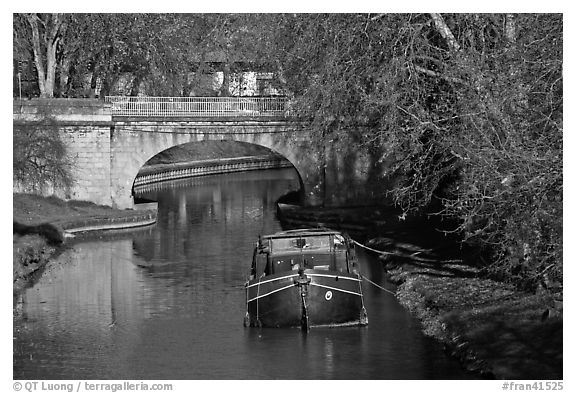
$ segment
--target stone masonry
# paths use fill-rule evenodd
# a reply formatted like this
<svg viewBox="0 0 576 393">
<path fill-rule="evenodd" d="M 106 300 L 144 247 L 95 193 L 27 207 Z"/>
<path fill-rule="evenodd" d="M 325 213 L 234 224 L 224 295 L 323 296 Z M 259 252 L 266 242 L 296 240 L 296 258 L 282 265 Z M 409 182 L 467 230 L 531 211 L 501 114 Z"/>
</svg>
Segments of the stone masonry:
<svg viewBox="0 0 576 393">
<path fill-rule="evenodd" d="M 300 175 L 303 189 L 311 191 L 304 198 L 313 205 L 320 196 L 314 193 L 314 188 L 320 180 L 318 169 L 310 171 L 310 167 L 317 166 L 317 155 L 308 142 L 305 133 L 295 130 L 293 125 L 286 122 L 221 120 L 208 122 L 190 121 L 124 121 L 120 120 L 115 122 L 111 137 L 111 168 L 114 175 L 111 180 L 111 191 L 118 206 L 126 206 L 130 204 L 132 186 L 138 172 L 147 160 L 162 151 L 180 144 L 210 140 L 230 140 L 257 144 L 271 149 L 287 158 L 294 166 Z"/>
</svg>

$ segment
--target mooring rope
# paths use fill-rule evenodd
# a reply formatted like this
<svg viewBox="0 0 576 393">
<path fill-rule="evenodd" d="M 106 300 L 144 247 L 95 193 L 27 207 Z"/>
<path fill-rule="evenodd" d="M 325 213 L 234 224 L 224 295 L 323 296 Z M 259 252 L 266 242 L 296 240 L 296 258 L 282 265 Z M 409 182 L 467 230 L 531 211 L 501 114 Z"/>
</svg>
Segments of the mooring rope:
<svg viewBox="0 0 576 393">
<path fill-rule="evenodd" d="M 378 250 L 364 245 L 352 239 L 353 242 L 357 245 L 368 250 L 384 255 L 396 255 L 395 253 Z"/>
<path fill-rule="evenodd" d="M 370 251 L 385 255 L 396 255 L 393 253 L 387 252 L 374 249 L 366 246 L 352 239 L 353 242 L 357 245 Z M 395 296 L 397 294 L 396 293 L 387 289 L 372 281 L 363 275 L 359 274 L 361 278 L 365 280 L 380 289 Z"/>
<path fill-rule="evenodd" d="M 370 283 L 380 289 L 395 296 L 396 294 L 396 293 L 385 288 L 377 284 L 366 277 L 362 275 L 360 275 L 362 278 Z"/>
</svg>

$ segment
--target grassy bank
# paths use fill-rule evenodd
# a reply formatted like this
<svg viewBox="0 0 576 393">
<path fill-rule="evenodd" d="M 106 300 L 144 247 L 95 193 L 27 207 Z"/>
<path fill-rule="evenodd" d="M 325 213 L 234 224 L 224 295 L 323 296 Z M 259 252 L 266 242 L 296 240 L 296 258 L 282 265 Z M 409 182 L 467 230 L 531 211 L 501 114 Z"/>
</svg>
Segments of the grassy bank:
<svg viewBox="0 0 576 393">
<path fill-rule="evenodd" d="M 396 296 L 399 302 L 420 320 L 424 334 L 433 337 L 445 345 L 446 350 L 460 360 L 466 368 L 490 378 L 507 379 L 563 379 L 563 330 L 562 303 L 550 293 L 544 291 L 536 293 L 521 291 L 511 284 L 492 280 L 463 249 L 447 248 L 430 234 L 422 239 L 406 239 L 402 242 L 388 240 L 382 243 L 381 238 L 373 239 L 369 244 L 375 245 L 387 253 L 381 256 L 389 280 L 398 285 Z"/>
<path fill-rule="evenodd" d="M 57 247 L 50 245 L 45 237 L 38 235 L 26 235 L 22 236 L 15 233 L 13 237 L 13 290 L 15 293 L 22 289 L 31 279 L 35 273 L 40 271 L 46 264 L 56 251 Z"/>
<path fill-rule="evenodd" d="M 442 342 L 451 353 L 462 361 L 468 369 L 477 371 L 487 376 L 503 379 L 562 379 L 563 349 L 563 322 L 561 305 L 547 293 L 529 293 L 516 290 L 513 286 L 487 278 L 467 266 L 451 265 L 447 271 L 445 266 L 415 266 L 411 264 L 405 264 L 388 271 L 391 281 L 398 283 L 397 294 L 398 301 L 420 319 L 424 333 Z"/>
<path fill-rule="evenodd" d="M 55 197 L 45 197 L 29 194 L 13 194 L 13 277 L 14 291 L 20 290 L 33 277 L 34 273 L 41 270 L 52 256 L 63 247 L 65 236 L 65 231 L 74 229 L 107 224 L 113 224 L 132 223 L 153 218 L 155 212 L 148 211 L 120 210 L 83 201 L 64 201 Z"/>
</svg>

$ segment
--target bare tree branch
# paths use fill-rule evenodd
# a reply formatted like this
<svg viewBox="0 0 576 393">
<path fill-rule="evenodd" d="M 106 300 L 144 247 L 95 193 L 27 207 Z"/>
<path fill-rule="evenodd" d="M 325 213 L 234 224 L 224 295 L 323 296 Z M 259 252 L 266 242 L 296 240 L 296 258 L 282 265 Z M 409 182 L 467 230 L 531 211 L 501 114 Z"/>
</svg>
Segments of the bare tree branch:
<svg viewBox="0 0 576 393">
<path fill-rule="evenodd" d="M 512 44 L 516 42 L 516 23 L 515 16 L 512 14 L 506 14 L 505 19 L 505 34 L 508 44 Z"/>
<path fill-rule="evenodd" d="M 440 78 L 449 82 L 463 84 L 465 83 L 465 81 L 459 78 L 451 77 L 443 75 L 442 74 L 425 68 L 420 66 L 414 65 L 413 64 L 414 69 L 419 72 L 429 76 Z"/>
<path fill-rule="evenodd" d="M 450 29 L 445 22 L 441 14 L 437 13 L 430 13 L 431 16 L 437 29 L 442 36 L 446 41 L 450 49 L 454 51 L 459 51 L 461 48 L 455 37 Z"/>
</svg>

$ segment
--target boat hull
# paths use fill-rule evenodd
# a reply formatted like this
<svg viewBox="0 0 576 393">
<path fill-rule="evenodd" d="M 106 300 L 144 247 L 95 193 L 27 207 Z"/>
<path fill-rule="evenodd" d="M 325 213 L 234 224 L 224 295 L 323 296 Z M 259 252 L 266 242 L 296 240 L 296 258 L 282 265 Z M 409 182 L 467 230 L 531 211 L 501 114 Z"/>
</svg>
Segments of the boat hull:
<svg viewBox="0 0 576 393">
<path fill-rule="evenodd" d="M 274 327 L 298 327 L 363 325 L 367 324 L 366 312 L 363 305 L 363 299 L 360 276 L 353 274 L 320 270 L 307 269 L 301 273 L 293 271 L 267 276 L 249 281 L 246 285 L 247 305 L 247 314 L 245 324 L 251 326 Z"/>
</svg>

